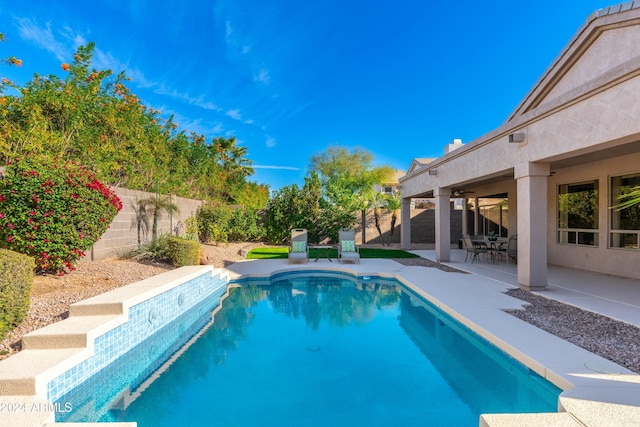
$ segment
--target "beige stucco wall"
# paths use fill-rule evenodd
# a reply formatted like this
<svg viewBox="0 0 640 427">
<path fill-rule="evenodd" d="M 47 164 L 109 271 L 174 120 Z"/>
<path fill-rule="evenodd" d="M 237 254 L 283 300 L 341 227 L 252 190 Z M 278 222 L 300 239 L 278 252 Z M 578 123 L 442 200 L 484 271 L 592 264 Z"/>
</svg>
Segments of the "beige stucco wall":
<svg viewBox="0 0 640 427">
<path fill-rule="evenodd" d="M 553 99 L 570 91 L 581 85 L 634 58 L 637 54 L 637 47 L 640 43 L 640 33 L 635 25 L 625 27 L 606 30 L 590 45 L 588 49 L 581 57 L 579 63 L 572 67 L 563 78 L 548 95 L 548 99 Z"/>
<path fill-rule="evenodd" d="M 505 126 L 487 137 L 480 138 L 457 150 L 434 161 L 430 167 L 437 168 L 437 175 L 433 176 L 423 173 L 416 174 L 410 179 L 402 182 L 403 197 L 416 196 L 436 187 L 459 187 L 483 177 L 498 176 L 509 173 L 516 164 L 531 161 L 551 161 L 616 146 L 634 140 L 640 139 L 640 77 L 636 77 L 619 85 L 591 96 L 581 102 L 564 106 L 554 111 L 554 114 L 533 120 L 517 130 L 526 132 L 527 136 L 526 142 L 518 144 L 508 143 L 508 134 L 513 132 Z"/>
<path fill-rule="evenodd" d="M 575 268 L 640 279 L 640 269 L 637 264 L 640 259 L 640 252 L 636 250 L 609 248 L 609 235 L 610 221 L 609 198 L 610 180 L 612 176 L 634 173 L 640 173 L 640 153 L 637 154 L 594 162 L 560 170 L 548 180 L 548 205 L 547 228 L 548 258 L 550 263 Z M 570 244 L 561 244 L 557 242 L 557 213 L 558 209 L 557 194 L 558 185 L 599 179 L 599 223 L 599 246 L 586 246 Z"/>
</svg>

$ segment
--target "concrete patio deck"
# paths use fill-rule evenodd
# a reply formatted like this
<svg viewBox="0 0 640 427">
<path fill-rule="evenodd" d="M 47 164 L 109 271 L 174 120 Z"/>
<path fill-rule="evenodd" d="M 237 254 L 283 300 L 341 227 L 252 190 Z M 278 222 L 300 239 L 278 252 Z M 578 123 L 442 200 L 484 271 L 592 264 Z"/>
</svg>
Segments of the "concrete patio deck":
<svg viewBox="0 0 640 427">
<path fill-rule="evenodd" d="M 548 285 L 547 290 L 533 293 L 600 314 L 640 327 L 640 280 L 600 274 L 562 267 L 549 264 L 548 269 Z M 451 261 L 443 264 L 493 280 L 517 287 L 517 265 L 512 263 L 508 264 L 502 261 L 498 264 L 489 263 L 482 257 L 471 263 L 470 259 L 464 262 L 466 251 L 457 249 L 451 249 Z M 431 260 L 436 260 L 435 250 L 411 250 L 410 252 Z"/>
</svg>

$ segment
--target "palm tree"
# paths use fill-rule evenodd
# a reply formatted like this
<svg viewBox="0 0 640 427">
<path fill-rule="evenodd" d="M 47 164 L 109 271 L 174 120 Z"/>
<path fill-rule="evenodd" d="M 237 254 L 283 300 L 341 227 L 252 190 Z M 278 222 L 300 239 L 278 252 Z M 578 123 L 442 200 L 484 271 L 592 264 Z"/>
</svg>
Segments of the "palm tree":
<svg viewBox="0 0 640 427">
<path fill-rule="evenodd" d="M 630 188 L 628 192 L 621 194 L 618 198 L 619 203 L 611 207 L 612 209 L 621 210 L 626 209 L 632 207 L 636 205 L 640 205 L 640 186 L 637 186 Z"/>
<path fill-rule="evenodd" d="M 158 223 L 163 211 L 170 215 L 179 214 L 179 207 L 171 201 L 170 196 L 160 196 L 157 192 L 155 196 L 144 199 L 138 201 L 138 214 L 139 230 L 141 226 L 140 218 L 146 218 L 148 214 L 153 214 L 152 238 L 155 242 L 158 236 Z"/>
<path fill-rule="evenodd" d="M 382 233 L 380 225 L 380 208 L 385 205 L 382 194 L 372 189 L 369 193 L 368 197 L 369 203 L 371 208 L 373 208 L 374 214 L 374 223 L 377 230 L 379 234 L 380 239 L 382 242 Z M 364 221 L 363 223 L 363 229 L 365 226 Z"/>
<path fill-rule="evenodd" d="M 388 245 L 391 245 L 391 240 L 393 236 L 395 225 L 397 221 L 398 212 L 400 209 L 402 204 L 401 199 L 400 192 L 393 192 L 392 194 L 388 195 L 385 199 L 386 208 L 392 213 L 391 221 L 391 225 L 390 232 L 388 240 Z"/>
<path fill-rule="evenodd" d="M 251 166 L 253 162 L 246 157 L 248 152 L 247 147 L 236 145 L 236 138 L 224 138 L 221 137 L 213 139 L 212 143 L 213 149 L 218 157 L 223 170 L 230 174 L 240 174 L 243 178 L 254 174 L 254 170 Z"/>
</svg>

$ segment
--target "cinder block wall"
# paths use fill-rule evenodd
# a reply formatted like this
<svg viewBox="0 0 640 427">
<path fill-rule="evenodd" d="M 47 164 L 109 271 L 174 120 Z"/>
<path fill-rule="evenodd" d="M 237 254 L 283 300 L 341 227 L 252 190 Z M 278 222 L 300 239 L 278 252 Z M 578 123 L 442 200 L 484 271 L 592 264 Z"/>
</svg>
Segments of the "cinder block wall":
<svg viewBox="0 0 640 427">
<path fill-rule="evenodd" d="M 411 243 L 435 243 L 435 211 L 431 209 L 411 209 Z M 392 213 L 384 209 L 380 209 L 380 228 L 382 232 L 382 237 L 378 232 L 375 226 L 375 222 L 373 210 L 369 209 L 366 215 L 366 243 L 374 244 L 387 243 L 390 235 L 391 221 Z M 457 243 L 462 236 L 462 210 L 451 210 L 451 243 Z M 401 229 L 402 225 L 400 212 L 398 212 L 394 232 L 391 238 L 391 243 L 400 243 Z M 360 223 L 356 237 L 357 244 L 362 244 L 362 226 Z"/>
<path fill-rule="evenodd" d="M 138 201 L 149 198 L 155 198 L 155 193 L 112 187 L 112 190 L 122 199 L 123 207 L 105 233 L 87 254 L 87 258 L 94 260 L 100 260 L 115 257 L 137 247 L 138 243 L 138 235 L 137 206 Z M 163 212 L 158 224 L 158 234 L 164 234 L 169 233 L 180 236 L 185 235 L 185 220 L 196 213 L 197 208 L 202 205 L 202 201 L 174 196 L 170 196 L 172 202 L 178 206 L 180 212 L 171 216 Z M 151 239 L 151 228 L 154 220 L 150 214 L 148 218 L 149 229 L 147 233 L 141 233 L 140 238 L 144 244 Z"/>
</svg>

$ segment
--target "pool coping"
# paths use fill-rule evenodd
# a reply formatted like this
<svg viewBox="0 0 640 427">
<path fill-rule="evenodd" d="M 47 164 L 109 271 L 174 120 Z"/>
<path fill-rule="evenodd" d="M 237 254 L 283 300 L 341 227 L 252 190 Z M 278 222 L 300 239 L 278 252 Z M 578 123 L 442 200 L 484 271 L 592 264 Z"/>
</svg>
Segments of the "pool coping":
<svg viewBox="0 0 640 427">
<path fill-rule="evenodd" d="M 558 412 L 549 414 L 494 414 L 480 416 L 480 426 L 498 427 L 526 420 L 531 424 L 541 422 L 548 426 L 582 425 L 640 425 L 640 376 L 595 354 L 591 353 L 508 314 L 504 310 L 521 309 L 528 304 L 504 294 L 513 285 L 472 274 L 451 273 L 423 266 L 405 266 L 392 260 L 364 259 L 358 264 L 343 264 L 326 260 L 305 264 L 288 264 L 286 260 L 249 260 L 237 262 L 224 269 L 215 269 L 211 266 L 184 267 L 116 289 L 72 305 L 69 318 L 29 334 L 43 336 L 47 346 L 55 346 L 57 342 L 68 347 L 25 350 L 0 362 L 0 413 L 0 426 L 30 425 L 35 426 L 70 426 L 74 423 L 55 423 L 55 408 L 40 396 L 27 393 L 18 386 L 19 394 L 7 395 L 5 386 L 15 386 L 16 372 L 33 366 L 32 353 L 53 361 L 55 372 L 64 371 L 92 351 L 91 339 L 123 321 L 117 312 L 168 290 L 180 283 L 209 271 L 232 280 L 269 277 L 275 274 L 305 270 L 316 270 L 341 272 L 357 276 L 373 276 L 395 278 L 416 293 L 541 376 L 563 389 L 558 402 Z M 137 423 L 75 423 L 83 426 L 99 426 L 133 427 Z M 77 321 L 79 315 L 93 320 L 84 324 Z M 13 409 L 31 408 L 29 411 L 8 410 Z"/>
</svg>

